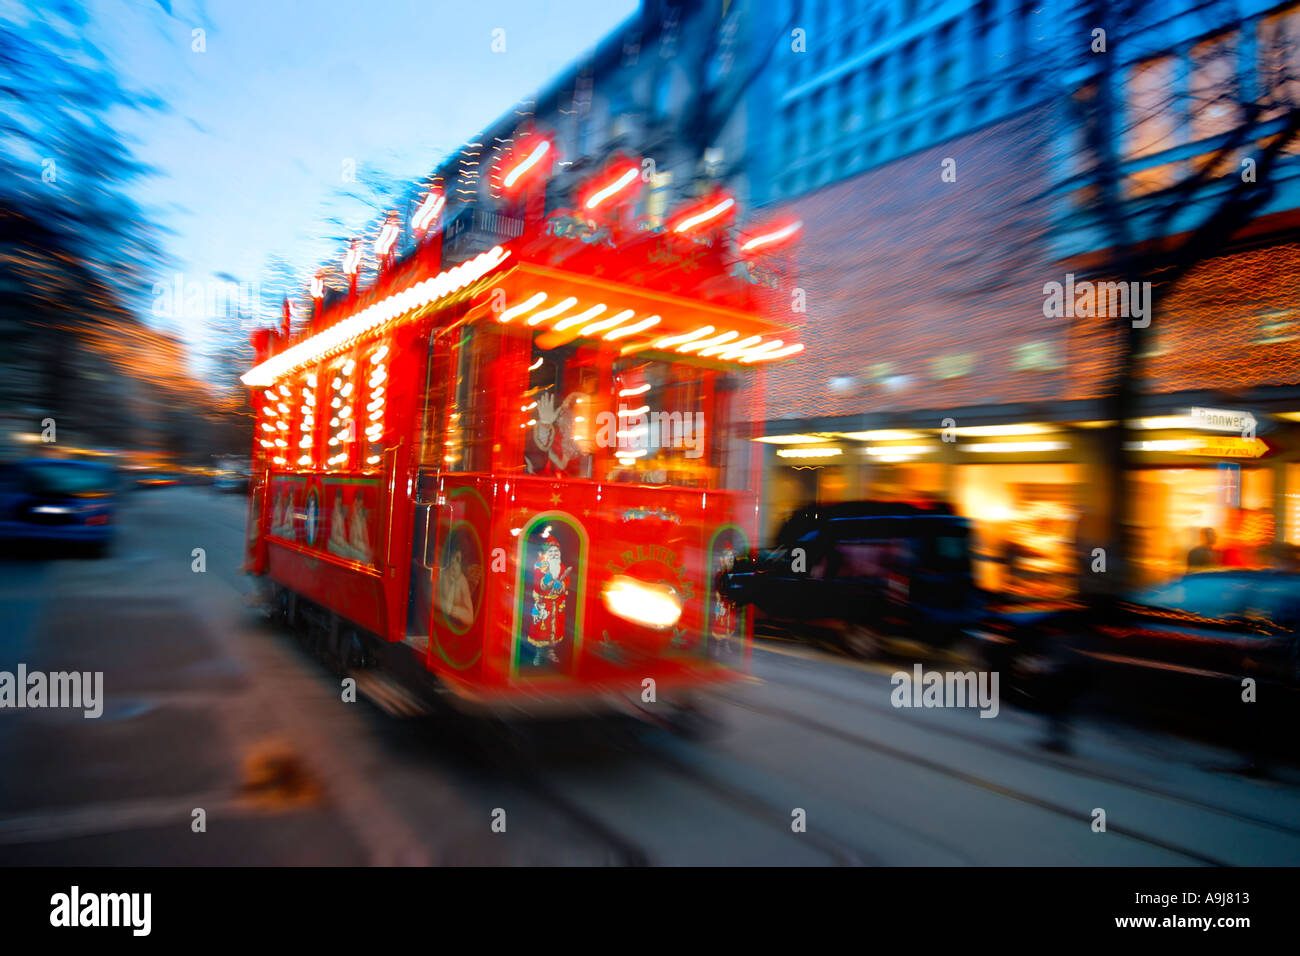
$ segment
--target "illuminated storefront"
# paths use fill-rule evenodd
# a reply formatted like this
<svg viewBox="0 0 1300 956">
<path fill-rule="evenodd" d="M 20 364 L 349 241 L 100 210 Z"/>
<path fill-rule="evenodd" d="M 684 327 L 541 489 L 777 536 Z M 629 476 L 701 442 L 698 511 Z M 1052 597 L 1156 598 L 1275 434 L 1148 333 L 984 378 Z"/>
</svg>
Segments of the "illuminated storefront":
<svg viewBox="0 0 1300 956">
<path fill-rule="evenodd" d="M 1101 421 L 1044 422 L 1040 421 L 949 428 L 806 432 L 762 437 L 768 448 L 764 525 L 770 537 L 785 515 L 801 505 L 860 499 L 944 501 L 972 520 L 974 570 L 980 587 L 1029 599 L 1055 599 L 1078 593 L 1079 575 L 1092 564 L 1092 549 L 1106 532 L 1106 518 L 1095 511 L 1104 497 L 1094 491 L 1109 476 Z M 1129 505 L 1135 582 L 1149 584 L 1187 571 L 1190 552 L 1204 543 L 1204 528 L 1213 531 L 1212 567 L 1272 566 L 1287 557 L 1282 545 L 1300 546 L 1300 464 L 1288 462 L 1292 424 L 1288 414 L 1186 406 L 1176 414 L 1134 419 L 1129 432 Z"/>
</svg>

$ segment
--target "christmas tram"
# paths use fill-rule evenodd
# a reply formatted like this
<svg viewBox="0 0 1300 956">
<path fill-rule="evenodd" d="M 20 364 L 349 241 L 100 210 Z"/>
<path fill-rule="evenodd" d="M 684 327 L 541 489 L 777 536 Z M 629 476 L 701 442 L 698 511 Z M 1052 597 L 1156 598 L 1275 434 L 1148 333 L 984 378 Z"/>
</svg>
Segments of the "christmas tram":
<svg viewBox="0 0 1300 956">
<path fill-rule="evenodd" d="M 745 613 L 721 599 L 716 574 L 756 539 L 760 456 L 740 428 L 761 406 L 753 367 L 799 350 L 759 306 L 771 289 L 752 280 L 753 272 L 713 230 L 622 231 L 615 224 L 555 214 L 514 239 L 445 270 L 429 243 L 381 273 L 374 287 L 325 311 L 296 339 L 264 333 L 258 341 L 258 364 L 244 376 L 256 413 L 245 569 L 259 577 L 273 609 L 391 712 L 414 712 L 439 703 L 500 715 L 626 711 L 672 722 L 700 691 L 747 671 L 752 627 Z M 688 212 L 697 218 L 731 202 L 725 198 Z"/>
</svg>

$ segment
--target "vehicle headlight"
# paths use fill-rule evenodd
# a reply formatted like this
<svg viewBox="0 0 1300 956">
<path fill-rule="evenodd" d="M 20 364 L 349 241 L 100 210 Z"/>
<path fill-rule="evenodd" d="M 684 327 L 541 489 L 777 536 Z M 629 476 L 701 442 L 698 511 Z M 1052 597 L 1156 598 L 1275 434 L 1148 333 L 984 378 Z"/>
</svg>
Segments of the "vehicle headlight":
<svg viewBox="0 0 1300 956">
<path fill-rule="evenodd" d="M 682 607 L 680 600 L 672 589 L 665 585 L 650 584 L 624 575 L 616 575 L 605 585 L 602 595 L 605 606 L 615 616 L 642 625 L 658 629 L 669 629 L 680 619 Z"/>
</svg>

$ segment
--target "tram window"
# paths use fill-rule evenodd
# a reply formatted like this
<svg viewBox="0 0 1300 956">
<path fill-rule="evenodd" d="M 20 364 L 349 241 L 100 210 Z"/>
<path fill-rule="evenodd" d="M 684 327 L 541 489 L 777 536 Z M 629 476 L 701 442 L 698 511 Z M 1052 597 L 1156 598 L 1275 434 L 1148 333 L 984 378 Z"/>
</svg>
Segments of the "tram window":
<svg viewBox="0 0 1300 956">
<path fill-rule="evenodd" d="M 456 396 L 448 421 L 445 462 L 448 470 L 458 472 L 486 472 L 491 470 L 494 435 L 496 393 L 494 383 L 497 362 L 501 353 L 503 330 L 489 326 L 466 326 L 461 329 L 452 360 L 456 370 Z"/>
<path fill-rule="evenodd" d="M 355 358 L 352 354 L 344 354 L 325 366 L 324 373 L 318 380 L 320 419 L 326 427 L 325 463 L 328 470 L 345 471 L 356 467 L 357 447 L 356 420 L 354 412 L 358 399 L 357 391 L 360 377 Z"/>
<path fill-rule="evenodd" d="M 694 366 L 629 358 L 615 364 L 613 381 L 616 430 L 608 444 L 611 454 L 605 459 L 604 480 L 710 488 L 714 483 L 711 448 L 714 372 Z"/>
<path fill-rule="evenodd" d="M 430 336 L 428 354 L 427 374 L 424 392 L 423 424 L 420 461 L 422 466 L 441 469 L 447 467 L 444 459 L 448 454 L 446 444 L 445 429 L 448 400 L 450 396 L 450 350 L 449 336 L 435 331 Z"/>
<path fill-rule="evenodd" d="M 545 350 L 534 343 L 528 373 L 528 382 L 517 408 L 518 427 L 524 434 L 522 453 L 523 470 L 529 474 L 564 474 L 574 477 L 591 478 L 593 469 L 592 446 L 600 411 L 599 392 L 600 370 L 598 349 L 573 343 Z"/>
</svg>

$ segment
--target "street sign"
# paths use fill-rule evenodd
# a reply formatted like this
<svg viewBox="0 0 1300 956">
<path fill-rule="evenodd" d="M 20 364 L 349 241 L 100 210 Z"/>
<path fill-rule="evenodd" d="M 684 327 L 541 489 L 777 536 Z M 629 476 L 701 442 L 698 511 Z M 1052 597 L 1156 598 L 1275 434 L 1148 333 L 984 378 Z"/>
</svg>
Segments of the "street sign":
<svg viewBox="0 0 1300 956">
<path fill-rule="evenodd" d="M 1182 453 L 1199 456 L 1225 458 L 1259 458 L 1271 450 L 1265 441 L 1257 438 L 1243 438 L 1235 436 L 1202 436 L 1195 439 Z"/>
</svg>

